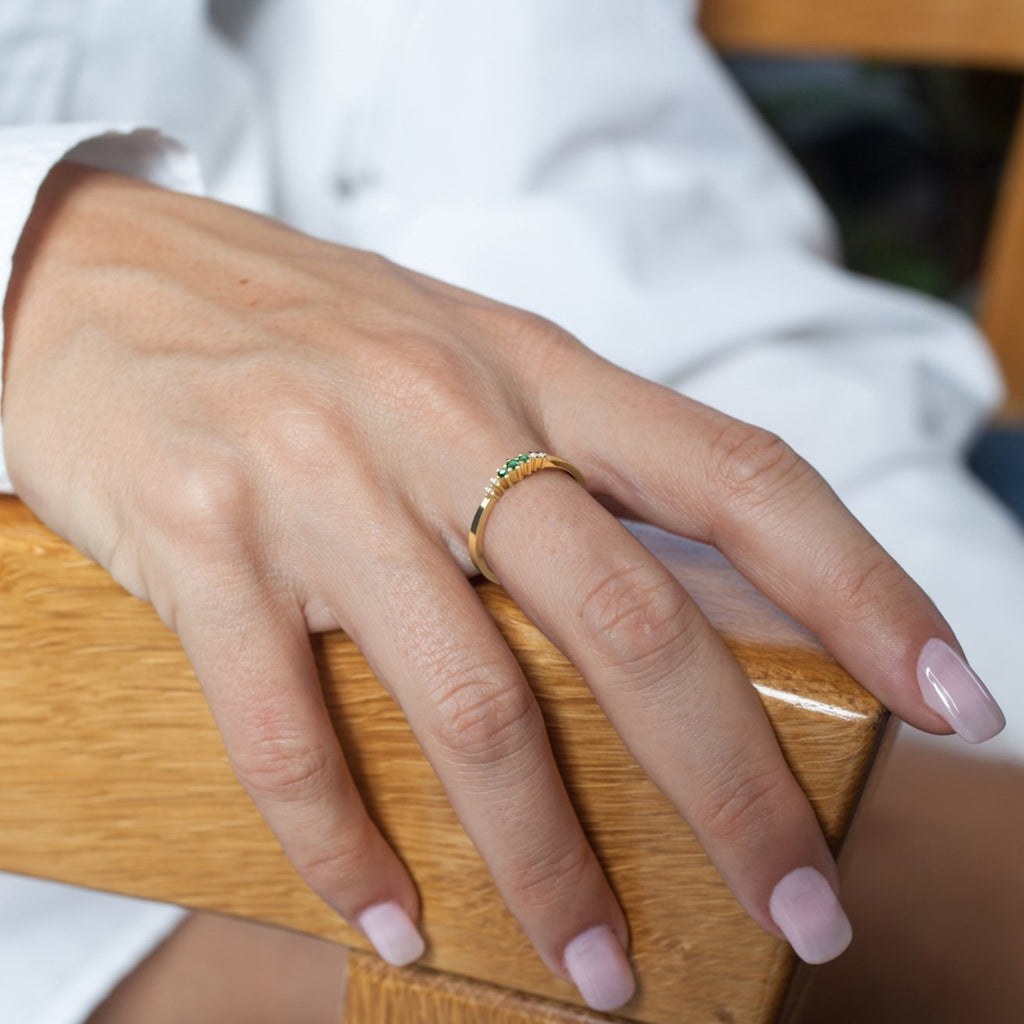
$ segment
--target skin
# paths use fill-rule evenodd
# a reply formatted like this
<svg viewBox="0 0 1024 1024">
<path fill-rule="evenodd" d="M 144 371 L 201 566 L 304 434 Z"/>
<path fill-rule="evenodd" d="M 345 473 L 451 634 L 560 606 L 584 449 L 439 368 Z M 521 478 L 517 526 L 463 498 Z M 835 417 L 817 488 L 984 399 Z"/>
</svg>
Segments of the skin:
<svg viewBox="0 0 1024 1024">
<path fill-rule="evenodd" d="M 796 986 L 805 989 L 797 1024 L 827 1021 L 832 1024 L 959 1024 L 966 1021 L 1017 1024 L 1024 1000 L 1022 909 L 1024 905 L 1024 875 L 1020 868 L 1024 846 L 1024 820 L 1018 810 L 1024 797 L 1024 764 L 959 755 L 908 739 L 896 745 L 876 771 L 841 857 L 844 890 L 856 934 L 847 954 L 827 965 L 801 969 Z"/>
<path fill-rule="evenodd" d="M 777 882 L 796 867 L 812 866 L 837 886 L 835 865 L 808 804 L 785 763 L 754 691 L 688 595 L 612 515 L 609 508 L 718 547 L 769 597 L 816 632 L 845 667 L 901 718 L 930 733 L 950 730 L 921 700 L 914 667 L 927 639 L 956 640 L 934 606 L 844 508 L 820 477 L 777 438 L 613 367 L 547 321 L 402 269 L 375 255 L 323 243 L 245 211 L 64 164 L 45 183 L 18 252 L 5 314 L 7 352 L 3 415 L 7 464 L 20 494 L 39 516 L 155 608 L 180 637 L 210 704 L 236 772 L 306 881 L 350 922 L 375 904 L 394 900 L 416 921 L 420 910 L 414 882 L 364 811 L 322 703 L 307 634 L 340 627 L 350 633 L 404 711 L 506 901 L 550 969 L 567 978 L 563 952 L 574 936 L 604 924 L 627 946 L 627 924 L 567 799 L 531 691 L 472 588 L 465 532 L 495 466 L 517 451 L 544 450 L 572 459 L 588 477 L 589 494 L 560 472 L 537 473 L 505 495 L 487 527 L 487 558 L 512 596 L 577 665 L 636 758 L 691 824 L 746 911 L 776 935 L 767 902 Z"/>
<path fill-rule="evenodd" d="M 281 1024 L 338 1024 L 343 1021 L 347 955 L 345 947 L 296 933 L 211 914 L 193 914 L 110 994 L 91 1016 L 86 1024 L 205 1024 Z"/>
</svg>

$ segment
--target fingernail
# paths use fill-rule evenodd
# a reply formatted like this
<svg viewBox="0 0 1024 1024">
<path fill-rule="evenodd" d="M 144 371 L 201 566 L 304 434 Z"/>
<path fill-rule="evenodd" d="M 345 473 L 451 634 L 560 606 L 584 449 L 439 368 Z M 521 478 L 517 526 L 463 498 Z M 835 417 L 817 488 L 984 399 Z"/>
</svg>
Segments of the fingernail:
<svg viewBox="0 0 1024 1024">
<path fill-rule="evenodd" d="M 958 653 L 946 642 L 936 638 L 928 641 L 922 650 L 917 667 L 918 682 L 926 704 L 940 715 L 967 742 L 978 743 L 997 735 L 1005 727 L 1005 718 L 1002 711 L 983 683 Z"/>
<path fill-rule="evenodd" d="M 425 952 L 425 941 L 412 921 L 400 905 L 395 902 L 388 902 L 373 906 L 363 912 L 358 919 L 359 926 L 383 960 L 395 966 L 404 966 L 418 959 Z"/>
<path fill-rule="evenodd" d="M 833 959 L 845 950 L 852 937 L 851 925 L 832 887 L 820 872 L 809 866 L 793 870 L 777 884 L 770 899 L 769 909 L 772 917 L 800 958 L 810 964 L 820 964 Z"/>
<path fill-rule="evenodd" d="M 600 924 L 580 934 L 567 945 L 564 956 L 566 968 L 580 993 L 591 1008 L 601 1011 L 615 1010 L 630 1000 L 635 990 L 635 981 L 623 948 L 611 928 Z"/>
</svg>

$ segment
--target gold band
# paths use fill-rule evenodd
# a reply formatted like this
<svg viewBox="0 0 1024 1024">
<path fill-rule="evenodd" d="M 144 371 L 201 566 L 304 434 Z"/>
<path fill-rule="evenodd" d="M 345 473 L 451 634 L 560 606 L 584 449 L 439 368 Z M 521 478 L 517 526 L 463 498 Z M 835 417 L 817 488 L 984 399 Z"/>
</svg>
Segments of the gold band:
<svg viewBox="0 0 1024 1024">
<path fill-rule="evenodd" d="M 566 460 L 541 452 L 527 452 L 507 460 L 491 479 L 485 491 L 485 495 L 474 516 L 469 531 L 468 547 L 471 560 L 480 573 L 493 582 L 499 582 L 486 561 L 483 550 L 483 536 L 486 523 L 494 507 L 503 494 L 517 483 L 536 472 L 547 469 L 554 469 L 570 474 L 581 486 L 586 487 L 584 476 L 579 469 Z"/>
</svg>

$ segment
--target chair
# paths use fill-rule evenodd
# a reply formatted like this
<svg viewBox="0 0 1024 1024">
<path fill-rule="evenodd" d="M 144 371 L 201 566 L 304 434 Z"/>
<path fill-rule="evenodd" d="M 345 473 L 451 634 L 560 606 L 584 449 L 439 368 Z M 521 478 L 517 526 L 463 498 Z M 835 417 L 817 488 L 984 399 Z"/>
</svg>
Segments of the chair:
<svg viewBox="0 0 1024 1024">
<path fill-rule="evenodd" d="M 405 860 L 423 892 L 429 952 L 421 968 L 385 967 L 298 879 L 233 777 L 180 645 L 147 607 L 124 593 L 102 571 L 47 531 L 15 499 L 0 499 L 0 777 L 0 868 L 229 913 L 329 937 L 351 946 L 344 1024 L 434 1021 L 446 1024 L 587 1024 L 608 1018 L 582 1009 L 571 987 L 551 977 L 531 951 L 503 906 L 396 707 L 378 686 L 357 650 L 342 633 L 315 640 L 325 695 L 370 810 Z M 480 584 L 480 594 L 515 652 L 539 698 L 573 801 L 630 919 L 640 991 L 618 1019 L 654 1024 L 706 1021 L 767 1024 L 783 1013 L 794 960 L 788 948 L 759 929 L 740 911 L 690 833 L 622 747 L 573 669 L 496 586 Z M 659 554 L 692 592 L 757 687 L 784 749 L 835 848 L 840 844 L 882 736 L 886 713 L 826 655 L 814 639 L 767 602 L 711 550 L 651 534 Z M 713 40 L 724 48 L 790 52 L 844 51 L 895 59 L 936 60 L 1024 66 L 1024 9 L 1014 0 L 908 0 L 892 7 L 884 0 L 709 0 L 702 19 Z M 1024 258 L 1024 137 L 1020 132 L 993 238 L 983 318 L 1012 380 L 1015 402 L 1024 398 L 1024 355 L 1011 344 L 1024 310 L 1011 285 L 1015 261 Z"/>
<path fill-rule="evenodd" d="M 215 728 L 179 644 L 148 606 L 127 595 L 99 568 L 50 533 L 15 498 L 0 499 L 0 778 L 0 868 L 219 911 L 334 938 L 360 951 L 366 945 L 311 893 L 294 873 L 230 771 Z M 497 586 L 480 584 L 480 592 L 534 686 L 576 807 L 630 918 L 640 991 L 624 1017 L 649 1024 L 712 1020 L 775 1021 L 793 965 L 791 951 L 746 918 L 676 813 L 629 756 L 578 676 Z M 399 712 L 347 637 L 339 632 L 316 640 L 324 691 L 359 784 L 376 819 L 407 862 L 423 893 L 430 950 L 424 967 L 396 971 L 357 951 L 350 959 L 345 1024 L 424 1021 L 506 1024 L 587 1022 L 602 1018 L 575 1007 L 575 993 L 545 970 L 506 911 Z M 700 602 L 758 688 L 787 754 L 834 846 L 840 842 L 883 731 L 885 712 L 825 654 L 813 638 L 773 607 L 709 548 L 651 533 L 658 553 Z"/>
</svg>

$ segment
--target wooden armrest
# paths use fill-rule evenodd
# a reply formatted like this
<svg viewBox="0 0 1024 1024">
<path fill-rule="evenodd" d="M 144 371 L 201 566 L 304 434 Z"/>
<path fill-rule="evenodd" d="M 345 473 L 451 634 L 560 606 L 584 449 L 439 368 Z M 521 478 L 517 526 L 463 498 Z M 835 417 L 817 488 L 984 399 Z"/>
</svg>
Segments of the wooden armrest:
<svg viewBox="0 0 1024 1024">
<path fill-rule="evenodd" d="M 1015 0 L 806 0 L 703 0 L 700 12 L 701 29 L 719 50 L 782 53 L 852 54 L 871 59 L 1019 68 L 1024 67 L 1024 5 Z"/>
<path fill-rule="evenodd" d="M 49 532 L 16 499 L 0 498 L 0 778 L 0 868 L 270 922 L 366 948 L 363 938 L 340 921 L 298 878 L 230 770 L 213 722 L 178 642 L 148 606 L 126 594 L 101 569 Z M 684 823 L 625 750 L 576 672 L 498 587 L 483 583 L 478 589 L 534 686 L 574 804 L 628 914 L 640 989 L 623 1016 L 651 1024 L 696 1020 L 770 1021 L 774 1018 L 794 961 L 787 947 L 752 923 L 735 902 Z M 547 973 L 503 905 L 396 705 L 377 683 L 352 641 L 339 633 L 313 638 L 325 695 L 354 774 L 376 821 L 404 859 L 421 890 L 429 948 L 425 966 L 568 1003 L 579 1002 L 572 988 Z M 685 583 L 757 686 L 784 750 L 834 846 L 846 829 L 881 734 L 886 713 L 827 656 L 815 640 L 766 601 L 713 550 L 645 529 L 640 535 Z"/>
</svg>

